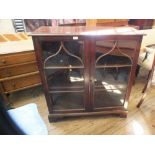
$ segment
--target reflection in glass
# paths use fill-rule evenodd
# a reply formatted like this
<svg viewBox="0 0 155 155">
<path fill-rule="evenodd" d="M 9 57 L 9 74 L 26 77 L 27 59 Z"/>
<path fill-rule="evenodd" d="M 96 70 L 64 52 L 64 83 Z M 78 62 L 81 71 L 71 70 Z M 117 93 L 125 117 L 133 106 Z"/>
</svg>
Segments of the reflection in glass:
<svg viewBox="0 0 155 155">
<path fill-rule="evenodd" d="M 129 74 L 130 74 L 130 69 L 132 68 L 128 67 L 123 67 L 121 68 L 97 68 L 95 72 L 95 87 L 99 87 L 106 86 L 111 87 L 109 86 L 114 86 L 120 89 L 125 89 L 127 87 Z"/>
<path fill-rule="evenodd" d="M 124 101 L 125 94 L 127 87 L 128 83 L 128 79 L 130 72 L 130 68 L 126 67 L 124 68 L 118 68 L 118 70 L 117 70 L 114 68 L 108 68 L 96 69 L 95 80 L 95 88 L 94 86 L 95 99 L 94 104 L 95 102 L 95 108 L 113 106 L 123 105 Z M 123 99 L 123 103 L 122 101 Z"/>
<path fill-rule="evenodd" d="M 84 109 L 84 102 L 83 104 L 84 93 L 82 92 L 62 92 L 60 93 L 53 93 L 52 92 L 51 97 L 53 101 L 53 110 L 65 110 L 69 109 L 67 110 L 73 109 L 71 110 L 76 109 Z"/>
<path fill-rule="evenodd" d="M 75 41 L 71 41 L 67 42 L 67 41 L 62 42 L 56 41 L 54 42 L 43 42 L 42 46 L 44 53 L 45 63 L 45 67 L 50 67 L 48 66 L 57 67 L 68 67 L 83 66 L 83 61 L 84 57 L 83 52 L 83 46 L 82 42 Z"/>
<path fill-rule="evenodd" d="M 123 41 L 122 42 L 110 41 L 106 41 L 106 44 L 102 41 L 96 42 L 95 68 L 94 83 L 95 83 L 94 90 L 94 108 L 110 107 L 115 106 L 120 106 L 124 104 L 124 100 L 128 84 L 128 81 L 130 74 L 131 69 L 132 61 L 130 54 L 128 54 L 129 52 L 126 53 L 126 49 L 131 50 L 131 54 L 132 54 L 134 47 L 135 46 L 128 46 L 130 45 Z"/>
<path fill-rule="evenodd" d="M 50 95 L 53 105 L 52 104 L 53 110 L 63 110 L 84 109 L 84 72 L 84 60 L 83 43 L 80 41 L 54 41 L 52 42 L 43 42 L 42 46 L 43 50 L 44 59 L 44 70 L 46 77 L 47 82 Z"/>
<path fill-rule="evenodd" d="M 98 66 L 99 65 L 104 65 L 106 67 L 107 66 L 108 68 L 108 65 L 131 65 L 131 60 L 128 58 L 124 56 L 120 56 L 110 55 L 106 55 L 100 59 L 99 60 L 96 65 Z M 97 58 L 103 54 L 97 52 L 96 55 Z"/>
<path fill-rule="evenodd" d="M 46 70 L 47 79 L 48 85 L 50 89 L 60 89 L 58 88 L 62 89 L 79 88 L 84 88 L 84 84 L 83 69 L 49 69 L 51 70 Z"/>
<path fill-rule="evenodd" d="M 124 101 L 123 103 L 120 101 L 124 100 L 125 90 L 123 89 L 108 89 L 102 90 L 96 89 L 95 92 L 95 100 L 94 104 L 95 102 L 94 108 L 110 107 L 115 106 L 119 106 L 123 105 Z"/>
</svg>

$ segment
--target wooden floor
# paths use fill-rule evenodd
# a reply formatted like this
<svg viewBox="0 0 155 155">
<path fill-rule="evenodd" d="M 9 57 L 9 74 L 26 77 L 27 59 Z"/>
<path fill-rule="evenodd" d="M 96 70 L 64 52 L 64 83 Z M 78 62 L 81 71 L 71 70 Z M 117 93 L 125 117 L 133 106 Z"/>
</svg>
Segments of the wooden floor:
<svg viewBox="0 0 155 155">
<path fill-rule="evenodd" d="M 49 123 L 48 120 L 48 112 L 44 95 L 40 86 L 32 89 L 25 90 L 11 95 L 10 98 L 13 107 L 17 107 L 30 103 L 37 103 L 38 107 L 38 109 L 48 128 L 49 134 L 78 135 L 124 135 L 147 134 L 155 134 L 155 88 L 150 89 L 148 94 L 145 100 L 140 109 L 136 109 L 136 105 L 138 102 L 140 97 L 140 93 L 144 84 L 145 79 L 141 78 L 139 78 L 134 86 L 131 95 L 128 110 L 129 110 L 128 117 L 126 118 L 121 118 L 117 116 L 105 116 L 87 117 L 67 118 L 57 122 L 53 123 Z"/>
</svg>

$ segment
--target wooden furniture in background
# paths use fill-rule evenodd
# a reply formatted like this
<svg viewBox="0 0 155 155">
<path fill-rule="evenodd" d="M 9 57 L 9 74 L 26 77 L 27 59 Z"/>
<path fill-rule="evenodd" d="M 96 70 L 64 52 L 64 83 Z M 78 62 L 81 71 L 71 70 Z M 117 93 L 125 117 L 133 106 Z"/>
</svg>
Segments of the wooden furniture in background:
<svg viewBox="0 0 155 155">
<path fill-rule="evenodd" d="M 45 95 L 49 111 L 49 121 L 52 121 L 59 117 L 80 116 L 92 115 L 109 114 L 117 114 L 126 118 L 127 114 L 128 99 L 130 95 L 132 84 L 134 80 L 136 67 L 143 34 L 140 33 L 135 29 L 131 27 L 86 27 L 80 26 L 70 27 L 64 26 L 66 27 L 41 27 L 31 34 L 33 39 L 38 65 L 41 77 Z"/>
<path fill-rule="evenodd" d="M 151 29 L 153 25 L 154 21 L 154 19 L 130 19 L 129 22 L 130 25 L 138 26 L 140 30 L 145 29 Z"/>
<path fill-rule="evenodd" d="M 38 28 L 42 26 L 85 26 L 86 24 L 86 20 L 84 19 L 24 19 L 25 27 L 27 32 L 32 32 Z"/>
<path fill-rule="evenodd" d="M 86 26 L 124 26 L 128 25 L 128 19 L 87 19 L 86 22 Z"/>
<path fill-rule="evenodd" d="M 16 34 L 1 34 L 0 37 L 0 75 L 1 91 L 6 94 L 21 90 L 39 85 L 41 84 L 40 79 L 39 73 L 36 61 L 35 54 L 31 37 L 29 37 L 24 33 L 20 33 Z"/>
</svg>

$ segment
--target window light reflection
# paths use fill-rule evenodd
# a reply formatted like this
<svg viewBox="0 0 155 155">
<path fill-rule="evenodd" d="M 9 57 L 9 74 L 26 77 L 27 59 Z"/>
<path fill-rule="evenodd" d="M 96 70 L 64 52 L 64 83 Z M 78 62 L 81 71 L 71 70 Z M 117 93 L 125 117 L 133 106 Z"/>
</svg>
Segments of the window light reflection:
<svg viewBox="0 0 155 155">
<path fill-rule="evenodd" d="M 141 127 L 140 123 L 136 122 L 138 121 L 133 120 L 132 125 L 133 130 L 134 134 L 139 135 L 140 134 L 144 134 L 144 130 L 142 126 Z"/>
<path fill-rule="evenodd" d="M 82 76 L 81 78 L 77 77 L 70 77 L 70 81 L 72 82 L 83 81 L 84 81 L 84 78 Z"/>
<path fill-rule="evenodd" d="M 108 35 L 123 34 L 121 35 L 128 34 L 135 34 L 136 33 L 136 29 L 129 27 L 122 27 L 108 28 L 108 27 L 103 29 L 97 30 L 92 30 L 84 32 L 81 32 L 82 35 Z"/>
<path fill-rule="evenodd" d="M 109 34 L 114 34 L 116 32 L 112 29 L 110 30 L 108 29 L 106 30 L 101 30 L 91 31 L 83 32 L 80 34 L 87 35 L 102 35 L 100 34 L 104 35 Z"/>
<path fill-rule="evenodd" d="M 124 102 L 124 99 L 120 99 L 120 101 L 123 105 Z"/>
<path fill-rule="evenodd" d="M 118 94 L 122 94 L 120 90 L 118 89 L 113 85 L 111 85 L 106 82 L 102 81 L 102 83 L 108 92 L 112 92 Z"/>
<path fill-rule="evenodd" d="M 117 28 L 114 30 L 118 33 L 132 33 L 136 30 L 134 28 L 124 27 L 120 27 L 122 28 Z"/>
</svg>

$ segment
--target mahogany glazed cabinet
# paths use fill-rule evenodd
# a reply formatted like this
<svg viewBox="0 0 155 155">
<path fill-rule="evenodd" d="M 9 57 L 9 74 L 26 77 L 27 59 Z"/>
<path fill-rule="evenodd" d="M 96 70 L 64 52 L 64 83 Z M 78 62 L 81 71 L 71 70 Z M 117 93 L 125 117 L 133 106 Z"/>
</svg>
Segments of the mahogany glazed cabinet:
<svg viewBox="0 0 155 155">
<path fill-rule="evenodd" d="M 49 112 L 49 121 L 51 122 L 56 119 L 61 117 L 78 116 L 109 114 L 116 114 L 126 118 L 127 114 L 127 107 L 132 85 L 135 77 L 135 73 L 139 51 L 143 34 L 131 27 L 90 27 L 78 26 L 76 27 L 41 27 L 34 32 L 30 34 L 33 38 L 34 45 L 39 69 Z"/>
</svg>

